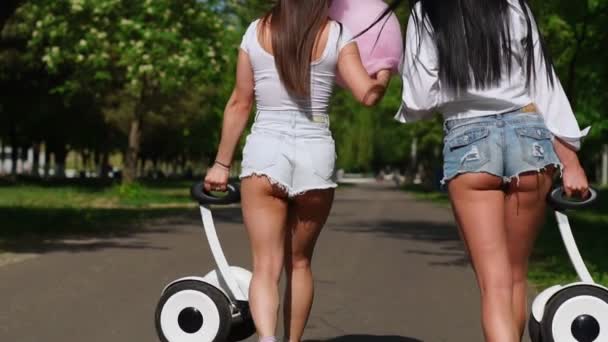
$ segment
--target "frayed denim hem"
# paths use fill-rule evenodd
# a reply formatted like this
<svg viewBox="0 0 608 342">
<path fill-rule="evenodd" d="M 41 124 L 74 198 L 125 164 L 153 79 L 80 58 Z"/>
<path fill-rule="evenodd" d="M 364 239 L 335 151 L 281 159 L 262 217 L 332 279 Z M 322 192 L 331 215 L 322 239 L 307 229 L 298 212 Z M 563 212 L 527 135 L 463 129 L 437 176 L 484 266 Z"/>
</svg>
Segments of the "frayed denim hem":
<svg viewBox="0 0 608 342">
<path fill-rule="evenodd" d="M 442 189 L 445 189 L 450 181 L 462 174 L 477 173 L 483 173 L 488 174 L 492 176 L 498 177 L 502 179 L 504 184 L 509 184 L 516 180 L 518 186 L 519 184 L 521 175 L 527 173 L 534 172 L 538 173 L 542 173 L 550 167 L 553 167 L 559 171 L 560 178 L 563 172 L 563 165 L 560 163 L 549 163 L 540 168 L 532 168 L 523 170 L 516 174 L 511 176 L 506 176 L 498 175 L 489 171 L 482 170 L 480 171 L 474 171 L 460 170 L 453 175 L 445 177 L 441 180 L 441 185 Z"/>
<path fill-rule="evenodd" d="M 334 183 L 327 184 L 323 185 L 306 187 L 295 190 L 288 185 L 271 177 L 268 173 L 261 171 L 249 171 L 240 175 L 240 180 L 247 178 L 255 176 L 259 177 L 263 177 L 267 179 L 272 186 L 276 186 L 278 188 L 288 196 L 288 198 L 294 198 L 305 194 L 311 191 L 323 190 L 334 189 L 338 187 L 338 185 Z"/>
</svg>

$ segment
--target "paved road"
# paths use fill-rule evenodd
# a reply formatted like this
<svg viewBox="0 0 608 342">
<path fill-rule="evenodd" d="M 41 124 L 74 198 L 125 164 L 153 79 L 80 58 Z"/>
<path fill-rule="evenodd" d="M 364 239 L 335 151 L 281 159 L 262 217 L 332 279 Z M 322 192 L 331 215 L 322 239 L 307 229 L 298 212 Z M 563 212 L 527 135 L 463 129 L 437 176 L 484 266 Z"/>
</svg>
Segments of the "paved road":
<svg viewBox="0 0 608 342">
<path fill-rule="evenodd" d="M 478 296 L 473 274 L 467 263 L 449 210 L 413 200 L 407 194 L 385 187 L 374 185 L 360 185 L 339 190 L 332 215 L 319 243 L 314 264 L 317 296 L 306 337 L 308 341 L 356 342 L 361 341 L 400 342 L 469 342 L 482 341 L 478 320 L 479 312 Z M 195 208 L 182 217 L 151 222 L 146 229 L 126 233 L 122 236 L 56 242 L 46 245 L 40 256 L 0 267 L 0 342 L 142 342 L 157 341 L 153 326 L 153 311 L 162 288 L 169 280 L 185 275 L 203 273 L 212 267 L 208 251 L 203 240 L 197 213 Z M 215 211 L 227 254 L 234 264 L 249 266 L 249 252 L 238 208 L 226 208 Z"/>
</svg>

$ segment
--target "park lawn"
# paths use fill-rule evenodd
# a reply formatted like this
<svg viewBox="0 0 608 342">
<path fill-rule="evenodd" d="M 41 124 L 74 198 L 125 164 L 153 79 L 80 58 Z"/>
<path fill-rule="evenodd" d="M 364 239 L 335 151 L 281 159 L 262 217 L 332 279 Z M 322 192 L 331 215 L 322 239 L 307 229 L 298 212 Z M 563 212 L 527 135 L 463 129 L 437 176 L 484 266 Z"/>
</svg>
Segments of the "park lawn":
<svg viewBox="0 0 608 342">
<path fill-rule="evenodd" d="M 137 184 L 130 186 L 111 185 L 107 186 L 84 185 L 72 186 L 17 185 L 0 187 L 0 207 L 57 208 L 111 208 L 140 207 L 179 205 L 191 203 L 189 195 L 189 183 L 176 181 L 175 182 L 149 183 Z"/>
<path fill-rule="evenodd" d="M 583 257 L 595 280 L 601 284 L 608 285 L 608 187 L 600 190 L 600 201 L 592 208 L 574 212 L 568 212 L 572 228 Z M 541 289 L 556 284 L 571 282 L 577 280 L 575 272 L 570 262 L 558 229 L 553 212 L 549 211 L 547 215 L 547 219 L 536 245 L 532 258 L 529 274 L 529 279 L 537 289 Z M 449 200 L 446 193 L 433 191 L 425 191 L 418 187 L 407 187 L 406 191 L 410 192 L 418 199 L 431 201 L 443 206 L 449 205 Z"/>
<path fill-rule="evenodd" d="M 74 236 L 117 234 L 129 229 L 135 229 L 146 219 L 166 217 L 186 213 L 195 206 L 190 198 L 189 191 L 190 182 L 178 181 L 165 181 L 154 183 L 144 183 L 126 187 L 115 185 L 100 186 L 90 185 L 73 185 L 69 186 L 51 185 L 34 185 L 22 184 L 0 187 L 0 252 L 10 250 L 26 242 Z"/>
</svg>

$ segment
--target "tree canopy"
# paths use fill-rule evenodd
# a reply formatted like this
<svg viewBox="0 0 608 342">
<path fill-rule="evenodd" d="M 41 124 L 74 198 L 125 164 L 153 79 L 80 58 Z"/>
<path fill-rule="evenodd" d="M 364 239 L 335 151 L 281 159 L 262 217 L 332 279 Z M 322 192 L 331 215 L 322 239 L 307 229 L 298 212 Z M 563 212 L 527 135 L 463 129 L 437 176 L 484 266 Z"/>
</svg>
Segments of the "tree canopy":
<svg viewBox="0 0 608 342">
<path fill-rule="evenodd" d="M 223 108 L 234 83 L 234 64 L 240 39 L 249 22 L 263 14 L 272 3 L 264 0 L 133 0 L 6 0 L 0 8 L 0 158 L 4 158 L 4 146 L 11 146 L 12 160 L 24 159 L 28 149 L 51 156 L 60 175 L 69 151 L 80 153 L 99 165 L 107 164 L 111 156 L 122 155 L 125 182 L 131 181 L 162 164 L 170 164 L 179 169 L 194 168 L 200 170 L 214 155 L 218 142 Z M 547 41 L 560 78 L 574 106 L 581 125 L 593 125 L 592 132 L 584 144 L 581 156 L 592 177 L 598 179 L 602 148 L 608 141 L 608 122 L 604 109 L 608 104 L 608 50 L 604 48 L 608 42 L 608 31 L 603 27 L 608 20 L 608 0 L 586 0 L 582 2 L 546 1 L 535 0 L 531 2 Z M 441 119 L 407 125 L 399 125 L 392 119 L 400 103 L 401 82 L 395 77 L 383 102 L 377 108 L 363 109 L 346 91 L 338 90 L 331 107 L 332 125 L 339 155 L 338 166 L 348 171 L 371 172 L 390 166 L 408 172 L 422 171 L 429 182 L 436 181 L 435 173 L 440 164 L 442 138 Z M 404 6 L 398 14 L 404 24 L 408 14 Z"/>
</svg>

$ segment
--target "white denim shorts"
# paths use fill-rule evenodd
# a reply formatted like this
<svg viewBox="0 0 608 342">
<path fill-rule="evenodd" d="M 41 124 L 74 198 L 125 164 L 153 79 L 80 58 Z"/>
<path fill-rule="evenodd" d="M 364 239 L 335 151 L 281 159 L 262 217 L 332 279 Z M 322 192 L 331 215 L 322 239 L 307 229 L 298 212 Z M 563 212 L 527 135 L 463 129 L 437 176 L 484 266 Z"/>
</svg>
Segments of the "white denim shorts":
<svg viewBox="0 0 608 342">
<path fill-rule="evenodd" d="M 337 184 L 333 181 L 333 177 L 336 158 L 335 145 L 330 129 L 329 115 L 323 114 L 314 114 L 295 111 L 258 111 L 251 132 L 247 138 L 243 153 L 241 179 L 253 176 L 266 176 L 272 184 L 279 186 L 292 198 L 308 191 L 336 188 Z"/>
</svg>

